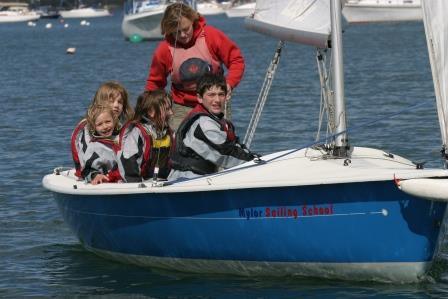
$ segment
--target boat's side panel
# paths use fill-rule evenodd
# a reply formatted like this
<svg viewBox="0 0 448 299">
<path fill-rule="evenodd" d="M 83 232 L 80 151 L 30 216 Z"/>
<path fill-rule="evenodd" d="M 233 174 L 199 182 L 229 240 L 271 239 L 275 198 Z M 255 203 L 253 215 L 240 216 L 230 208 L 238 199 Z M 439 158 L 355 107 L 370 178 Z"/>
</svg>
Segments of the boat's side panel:
<svg viewBox="0 0 448 299">
<path fill-rule="evenodd" d="M 92 248 L 127 254 L 161 257 L 219 260 L 337 263 L 423 262 L 432 260 L 446 205 L 412 197 L 398 190 L 391 181 L 362 183 L 276 188 L 235 190 L 208 192 L 159 194 L 139 194 L 124 196 L 75 196 L 55 193 L 58 204 L 66 221 L 84 244 Z"/>
</svg>

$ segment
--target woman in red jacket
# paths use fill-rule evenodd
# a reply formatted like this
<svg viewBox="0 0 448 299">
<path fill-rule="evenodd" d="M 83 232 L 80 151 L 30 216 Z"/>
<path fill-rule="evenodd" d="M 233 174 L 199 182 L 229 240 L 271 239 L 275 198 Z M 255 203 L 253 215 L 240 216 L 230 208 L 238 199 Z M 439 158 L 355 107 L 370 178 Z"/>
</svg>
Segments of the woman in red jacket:
<svg viewBox="0 0 448 299">
<path fill-rule="evenodd" d="M 205 18 L 187 5 L 182 3 L 175 3 L 166 8 L 161 24 L 161 29 L 165 39 L 159 44 L 154 53 L 145 90 L 165 89 L 167 82 L 167 78 L 171 76 L 171 92 L 174 102 L 173 110 L 174 114 L 172 121 L 171 128 L 175 130 L 188 112 L 198 103 L 196 92 L 196 81 L 205 73 L 210 72 L 216 74 L 223 73 L 223 65 L 227 68 L 226 81 L 229 92 L 236 87 L 242 78 L 245 66 L 241 52 L 237 45 L 218 29 L 206 24 Z"/>
</svg>

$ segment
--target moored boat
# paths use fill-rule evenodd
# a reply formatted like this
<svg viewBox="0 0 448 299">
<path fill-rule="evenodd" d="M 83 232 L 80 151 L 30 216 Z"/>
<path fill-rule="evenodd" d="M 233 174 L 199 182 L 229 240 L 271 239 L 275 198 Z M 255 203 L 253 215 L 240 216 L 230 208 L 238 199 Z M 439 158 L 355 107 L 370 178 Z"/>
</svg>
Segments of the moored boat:
<svg viewBox="0 0 448 299">
<path fill-rule="evenodd" d="M 343 15 L 349 23 L 362 23 L 385 22 L 414 21 L 422 21 L 421 1 L 419 0 L 348 0 L 343 10 Z"/>
<path fill-rule="evenodd" d="M 67 10 L 59 10 L 60 16 L 63 18 L 91 18 L 102 17 L 111 16 L 111 14 L 108 9 L 104 8 L 96 8 L 84 5 L 80 0 L 75 0 L 75 2 L 72 8 Z"/>
<path fill-rule="evenodd" d="M 202 15 L 216 15 L 223 14 L 226 12 L 221 4 L 214 0 L 206 0 L 204 1 L 197 1 L 196 6 L 197 11 Z"/>
<path fill-rule="evenodd" d="M 237 4 L 232 6 L 225 11 L 227 17 L 232 18 L 239 17 L 244 18 L 242 17 L 247 17 L 254 13 L 256 3 L 253 0 L 252 2 Z M 235 2 L 238 3 L 240 2 Z"/>
<path fill-rule="evenodd" d="M 19 22 L 36 21 L 41 17 L 35 12 L 29 10 L 27 3 L 23 3 L 19 2 L 15 3 L 11 2 L 0 2 L 0 23 L 10 23 Z"/>
<path fill-rule="evenodd" d="M 164 11 L 168 4 L 167 1 L 155 0 L 145 0 L 141 1 L 135 0 L 129 0 L 125 2 L 124 13 L 121 29 L 124 36 L 127 40 L 134 38 L 149 40 L 160 39 L 162 38 L 160 24 Z"/>
</svg>

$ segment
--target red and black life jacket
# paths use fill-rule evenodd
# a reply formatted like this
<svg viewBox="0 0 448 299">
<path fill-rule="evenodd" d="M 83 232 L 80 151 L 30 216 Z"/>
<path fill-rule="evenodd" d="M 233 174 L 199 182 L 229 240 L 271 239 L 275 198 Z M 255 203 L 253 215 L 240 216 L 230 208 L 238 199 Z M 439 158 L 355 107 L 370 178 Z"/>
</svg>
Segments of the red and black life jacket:
<svg viewBox="0 0 448 299">
<path fill-rule="evenodd" d="M 218 166 L 202 157 L 185 145 L 184 140 L 193 123 L 202 116 L 206 116 L 211 118 L 219 124 L 222 131 L 226 132 L 227 137 L 225 141 L 230 143 L 238 141 L 234 131 L 234 127 L 232 123 L 223 118 L 220 118 L 212 114 L 202 105 L 198 104 L 187 116 L 180 125 L 176 134 L 175 143 L 172 148 L 170 161 L 172 169 L 183 171 L 191 171 L 197 174 L 201 175 L 214 173 L 218 171 Z"/>
<path fill-rule="evenodd" d="M 158 166 L 159 170 L 159 178 L 166 178 L 168 175 L 170 170 L 169 163 L 169 154 L 173 138 L 172 131 L 168 130 L 167 134 L 161 139 L 155 139 L 141 123 L 129 122 L 121 129 L 119 140 L 119 146 L 121 149 L 123 137 L 126 130 L 131 131 L 135 126 L 140 131 L 144 140 L 144 144 L 142 162 L 140 168 L 140 174 L 142 178 L 147 179 L 151 178 L 153 176 L 155 167 Z"/>
</svg>

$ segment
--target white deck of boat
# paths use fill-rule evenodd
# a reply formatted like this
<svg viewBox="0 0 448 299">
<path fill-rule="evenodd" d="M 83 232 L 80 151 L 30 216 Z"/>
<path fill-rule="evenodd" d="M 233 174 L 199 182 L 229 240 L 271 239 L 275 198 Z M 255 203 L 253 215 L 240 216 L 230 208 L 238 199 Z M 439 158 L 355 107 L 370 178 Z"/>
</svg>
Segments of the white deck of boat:
<svg viewBox="0 0 448 299">
<path fill-rule="evenodd" d="M 260 164 L 249 162 L 215 174 L 178 182 L 171 182 L 162 186 L 152 186 L 151 181 L 145 181 L 143 186 L 139 183 L 121 183 L 93 185 L 78 180 L 73 176 L 74 170 L 64 172 L 60 175 L 51 174 L 44 177 L 43 186 L 52 191 L 67 194 L 82 194 L 86 195 L 113 194 L 154 193 L 187 192 L 272 187 L 314 185 L 391 180 L 395 178 L 404 179 L 448 176 L 448 170 L 440 169 L 417 169 L 412 162 L 397 155 L 391 156 L 382 151 L 369 148 L 355 147 L 349 161 L 342 159 L 325 159 L 324 152 L 313 149 L 304 149 L 284 155 L 290 151 L 279 152 L 262 157 L 268 163 Z M 272 160 L 275 156 L 280 158 Z"/>
</svg>

